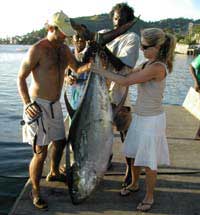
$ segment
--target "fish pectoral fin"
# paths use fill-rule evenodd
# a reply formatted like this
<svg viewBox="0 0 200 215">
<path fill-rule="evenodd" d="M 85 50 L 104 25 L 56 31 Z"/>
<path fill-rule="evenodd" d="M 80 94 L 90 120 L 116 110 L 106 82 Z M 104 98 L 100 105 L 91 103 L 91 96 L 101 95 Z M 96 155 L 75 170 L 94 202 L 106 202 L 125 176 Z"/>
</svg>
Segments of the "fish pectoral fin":
<svg viewBox="0 0 200 215">
<path fill-rule="evenodd" d="M 70 118 L 72 118 L 75 112 L 75 111 L 70 104 L 68 98 L 67 97 L 66 90 L 64 93 L 64 97 L 66 108 L 69 114 Z"/>
</svg>

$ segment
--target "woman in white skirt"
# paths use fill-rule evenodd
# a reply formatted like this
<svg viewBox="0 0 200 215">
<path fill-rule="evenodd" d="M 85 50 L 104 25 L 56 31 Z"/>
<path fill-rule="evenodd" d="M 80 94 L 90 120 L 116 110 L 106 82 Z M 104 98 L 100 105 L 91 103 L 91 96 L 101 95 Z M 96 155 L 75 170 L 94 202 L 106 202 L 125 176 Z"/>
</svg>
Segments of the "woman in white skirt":
<svg viewBox="0 0 200 215">
<path fill-rule="evenodd" d="M 128 158 L 132 158 L 132 176 L 133 180 L 131 185 L 122 189 L 119 193 L 124 196 L 139 190 L 139 184 L 138 182 L 142 167 L 145 167 L 146 177 L 146 193 L 144 199 L 137 207 L 138 210 L 145 211 L 150 210 L 154 202 L 153 194 L 156 182 L 157 174 L 157 168 L 159 164 L 169 165 L 169 152 L 166 137 L 166 119 L 162 104 L 163 94 L 165 86 L 166 75 L 172 71 L 175 45 L 175 38 L 170 34 L 163 32 L 162 29 L 154 28 L 149 28 L 141 31 L 141 49 L 148 60 L 137 68 L 130 74 L 126 76 L 117 75 L 102 68 L 98 68 L 93 65 L 91 70 L 96 73 L 100 74 L 113 81 L 124 86 L 130 86 L 128 85 L 138 84 L 138 93 L 133 120 L 130 126 L 125 141 L 124 150 L 124 155 Z"/>
</svg>

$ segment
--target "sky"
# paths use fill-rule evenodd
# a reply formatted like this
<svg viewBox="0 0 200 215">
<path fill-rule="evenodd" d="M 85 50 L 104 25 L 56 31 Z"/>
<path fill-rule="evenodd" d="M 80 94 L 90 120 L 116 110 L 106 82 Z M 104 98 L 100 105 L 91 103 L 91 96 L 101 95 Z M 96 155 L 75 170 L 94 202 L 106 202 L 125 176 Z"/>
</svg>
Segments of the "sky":
<svg viewBox="0 0 200 215">
<path fill-rule="evenodd" d="M 134 8 L 135 14 L 136 16 L 141 15 L 141 19 L 145 21 L 157 21 L 162 19 L 171 18 L 178 18 L 180 17 L 196 19 L 200 19 L 200 0 L 125 0 L 118 1 L 120 0 L 0 0 L 1 5 L 0 8 L 0 38 L 4 38 L 8 36 L 22 35 L 30 32 L 34 30 L 38 30 L 42 28 L 47 19 L 54 13 L 62 9 L 70 18 L 76 17 L 96 15 L 104 13 L 109 13 L 111 9 L 115 4 L 123 2 L 127 2 L 130 6 Z"/>
</svg>

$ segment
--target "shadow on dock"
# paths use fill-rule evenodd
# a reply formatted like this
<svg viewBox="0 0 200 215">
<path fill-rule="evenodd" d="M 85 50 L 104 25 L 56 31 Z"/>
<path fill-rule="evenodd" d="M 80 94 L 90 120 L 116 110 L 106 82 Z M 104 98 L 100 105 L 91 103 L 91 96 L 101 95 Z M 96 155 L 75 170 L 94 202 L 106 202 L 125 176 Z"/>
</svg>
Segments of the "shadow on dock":
<svg viewBox="0 0 200 215">
<path fill-rule="evenodd" d="M 199 154 L 200 150 L 200 141 L 195 141 L 193 138 L 200 123 L 181 107 L 175 106 L 166 106 L 167 120 L 167 132 L 171 161 L 171 167 L 160 167 L 158 173 L 158 179 L 155 191 L 155 203 L 151 211 L 145 214 L 153 214 L 158 215 L 162 214 L 179 215 L 200 215 L 200 158 Z M 130 215 L 143 214 L 136 211 L 136 207 L 140 201 L 144 198 L 145 188 L 144 174 L 141 175 L 140 186 L 140 191 L 123 198 L 118 194 L 121 187 L 121 183 L 125 169 L 124 159 L 120 149 L 122 144 L 118 135 L 115 135 L 113 166 L 111 170 L 106 173 L 104 179 L 91 197 L 81 204 L 76 206 L 72 204 L 68 193 L 68 189 L 65 184 L 56 182 L 52 183 L 46 181 L 42 179 L 41 184 L 43 196 L 48 200 L 49 206 L 48 211 L 40 211 L 34 208 L 29 198 L 30 186 L 29 181 L 25 186 L 17 201 L 8 215 L 30 215 L 34 214 L 38 215 L 42 214 L 49 215 L 72 215 L 76 214 L 85 215 L 97 215 L 101 214 L 108 215 Z"/>
</svg>

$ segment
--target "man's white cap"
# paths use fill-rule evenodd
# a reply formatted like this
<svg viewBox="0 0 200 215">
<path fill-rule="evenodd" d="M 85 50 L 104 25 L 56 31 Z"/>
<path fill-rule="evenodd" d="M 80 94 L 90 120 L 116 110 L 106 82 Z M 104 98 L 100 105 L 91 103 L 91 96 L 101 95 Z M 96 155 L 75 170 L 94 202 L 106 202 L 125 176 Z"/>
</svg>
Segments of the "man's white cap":
<svg viewBox="0 0 200 215">
<path fill-rule="evenodd" d="M 62 11 L 54 13 L 50 19 L 48 20 L 48 24 L 53 26 L 57 26 L 59 30 L 65 34 L 67 36 L 72 36 L 76 33 L 75 32 L 72 27 L 70 20 L 70 18 Z"/>
</svg>

